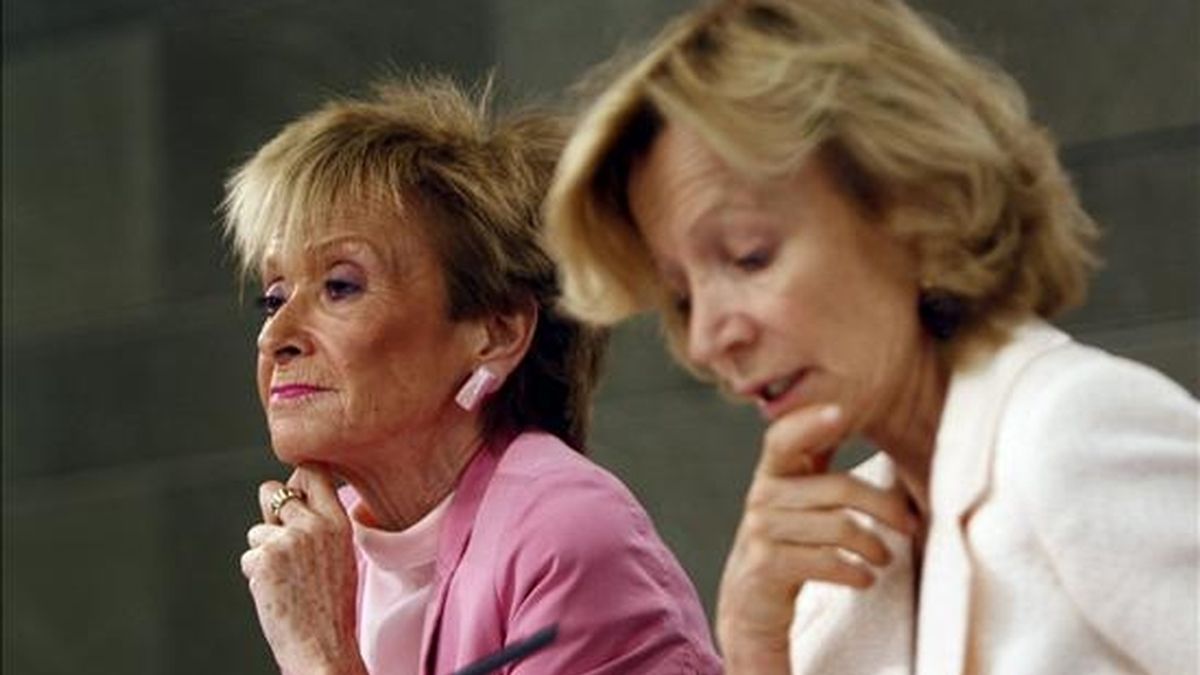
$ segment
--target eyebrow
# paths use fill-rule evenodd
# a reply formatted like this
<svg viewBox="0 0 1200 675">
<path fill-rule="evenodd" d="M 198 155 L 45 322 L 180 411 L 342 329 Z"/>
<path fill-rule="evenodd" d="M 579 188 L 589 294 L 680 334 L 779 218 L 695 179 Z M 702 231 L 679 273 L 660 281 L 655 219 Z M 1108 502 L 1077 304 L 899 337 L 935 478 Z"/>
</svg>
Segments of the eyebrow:
<svg viewBox="0 0 1200 675">
<path fill-rule="evenodd" d="M 306 264 L 311 257 L 321 258 L 328 257 L 339 250 L 362 250 L 366 251 L 382 263 L 388 266 L 392 266 L 393 259 L 367 238 L 357 234 L 342 234 L 326 238 L 304 245 L 301 254 Z M 278 252 L 269 252 L 263 258 L 259 273 L 260 280 L 266 281 L 279 266 L 279 257 Z"/>
<path fill-rule="evenodd" d="M 375 244 L 365 237 L 355 234 L 345 234 L 326 238 L 305 246 L 304 250 L 306 254 L 321 254 L 333 249 L 363 248 L 367 250 L 373 255 L 382 258 L 382 253 Z"/>
</svg>

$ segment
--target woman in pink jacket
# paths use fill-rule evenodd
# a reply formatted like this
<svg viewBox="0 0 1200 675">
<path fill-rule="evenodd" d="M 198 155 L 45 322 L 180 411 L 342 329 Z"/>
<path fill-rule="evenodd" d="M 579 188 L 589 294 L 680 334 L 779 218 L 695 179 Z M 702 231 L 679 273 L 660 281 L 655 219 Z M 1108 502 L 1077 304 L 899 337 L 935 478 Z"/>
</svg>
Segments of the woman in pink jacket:
<svg viewBox="0 0 1200 675">
<path fill-rule="evenodd" d="M 533 114 L 490 121 L 483 101 L 477 103 L 443 79 L 387 84 L 370 100 L 334 102 L 286 127 L 235 173 L 228 186 L 226 227 L 247 273 L 261 278 L 264 319 L 258 342 L 258 386 L 276 456 L 296 469 L 286 484 L 267 480 L 258 491 L 263 520 L 248 531 L 249 547 L 241 561 L 265 637 L 281 669 L 289 673 L 452 673 L 550 627 L 557 629 L 554 641 L 502 668 L 511 673 L 712 673 L 720 671 L 696 592 L 634 498 L 619 481 L 580 455 L 604 336 L 558 314 L 555 269 L 538 244 L 538 207 L 564 136 L 553 119 Z"/>
</svg>

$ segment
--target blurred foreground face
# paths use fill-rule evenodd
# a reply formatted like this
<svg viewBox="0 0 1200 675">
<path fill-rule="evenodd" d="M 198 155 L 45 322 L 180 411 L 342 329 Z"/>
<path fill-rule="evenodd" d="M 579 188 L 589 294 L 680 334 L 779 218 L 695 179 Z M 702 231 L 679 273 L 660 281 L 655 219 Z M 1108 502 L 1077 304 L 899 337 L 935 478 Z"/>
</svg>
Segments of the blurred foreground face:
<svg viewBox="0 0 1200 675">
<path fill-rule="evenodd" d="M 735 173 L 693 133 L 670 124 L 659 136 L 646 157 L 634 166 L 628 188 L 630 206 L 639 229 L 687 330 L 687 357 L 715 374 L 731 391 L 755 401 L 768 421 L 805 404 L 841 403 L 856 429 L 867 427 L 888 413 L 921 337 L 916 311 L 917 287 L 912 257 L 838 188 L 821 160 L 811 160 L 789 177 L 754 183 Z"/>
<path fill-rule="evenodd" d="M 306 244 L 302 252 L 289 257 L 276 250 L 267 256 L 262 270 L 264 323 L 258 339 L 258 387 L 276 455 L 284 462 L 321 461 L 340 464 L 352 459 L 358 451 L 401 433 L 416 435 L 443 427 L 445 416 L 454 414 L 452 396 L 458 383 L 454 375 L 469 371 L 468 341 L 473 323 L 448 320 L 447 297 L 438 256 L 415 224 L 387 222 L 397 216 L 366 212 L 347 215 L 326 234 Z"/>
</svg>

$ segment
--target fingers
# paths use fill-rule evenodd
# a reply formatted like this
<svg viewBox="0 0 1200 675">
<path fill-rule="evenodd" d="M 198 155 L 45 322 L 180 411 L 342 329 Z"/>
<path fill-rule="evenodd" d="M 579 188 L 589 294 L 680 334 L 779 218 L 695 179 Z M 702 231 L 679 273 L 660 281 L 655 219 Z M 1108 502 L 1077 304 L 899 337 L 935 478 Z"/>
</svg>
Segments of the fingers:
<svg viewBox="0 0 1200 675">
<path fill-rule="evenodd" d="M 276 480 L 269 480 L 260 485 L 258 491 L 258 500 L 263 522 L 277 525 L 286 522 L 290 522 L 302 517 L 306 510 L 304 506 L 307 499 L 307 494 L 302 498 L 293 498 L 285 500 L 279 507 L 277 511 L 273 509 L 272 502 L 277 493 L 286 486 Z"/>
<path fill-rule="evenodd" d="M 259 565 L 261 553 L 257 548 L 250 548 L 241 555 L 240 562 L 240 566 L 242 573 L 247 580 L 252 580 Z"/>
<path fill-rule="evenodd" d="M 337 495 L 332 478 L 327 469 L 317 464 L 302 464 L 295 469 L 286 486 L 278 481 L 266 481 L 259 486 L 258 499 L 263 522 L 274 524 L 296 522 L 302 522 L 307 516 L 316 515 L 340 522 L 347 520 L 345 509 Z M 274 510 L 273 503 L 277 494 L 286 487 L 298 491 L 301 496 L 285 499 Z"/>
<path fill-rule="evenodd" d="M 829 405 L 816 407 L 805 407 L 789 413 L 772 424 L 765 433 L 763 449 L 758 468 L 759 472 L 778 476 L 801 475 L 823 472 L 836 445 L 848 434 L 848 423 L 839 405 Z"/>
<path fill-rule="evenodd" d="M 284 530 L 283 526 L 259 523 L 253 526 L 247 531 L 247 542 L 250 547 L 258 547 L 272 540 L 280 535 Z"/>
<path fill-rule="evenodd" d="M 327 468 L 322 465 L 314 463 L 303 463 L 298 466 L 288 481 L 288 486 L 302 490 L 306 497 L 306 505 L 313 511 L 320 515 L 338 520 L 346 518 L 344 506 L 339 498 L 331 475 Z"/>
<path fill-rule="evenodd" d="M 812 476 L 783 478 L 770 475 L 760 475 L 755 478 L 747 494 L 746 507 L 747 513 L 762 509 L 786 511 L 849 509 L 862 513 L 904 534 L 914 535 L 919 527 L 919 519 L 912 513 L 902 490 L 879 488 L 851 474 L 837 473 Z"/>
<path fill-rule="evenodd" d="M 747 536 L 756 541 L 771 541 L 785 549 L 794 546 L 802 546 L 814 551 L 831 551 L 838 548 L 852 553 L 874 566 L 883 566 L 891 562 L 891 555 L 881 538 L 862 524 L 850 513 L 844 510 L 795 513 L 772 513 L 759 511 L 748 513 L 742 525 Z"/>
<path fill-rule="evenodd" d="M 250 548 L 242 554 L 240 561 L 241 571 L 248 580 L 252 579 L 256 571 L 262 564 L 263 546 L 284 536 L 286 532 L 286 528 L 280 525 L 260 523 L 251 527 L 247 532 L 247 542 Z"/>
<path fill-rule="evenodd" d="M 766 579 L 782 579 L 791 582 L 786 584 L 787 596 L 792 599 L 805 581 L 822 581 L 857 588 L 868 588 L 874 581 L 874 574 L 868 567 L 832 547 L 790 546 L 756 546 L 752 544 L 746 552 L 742 573 Z"/>
<path fill-rule="evenodd" d="M 785 655 L 789 628 L 792 622 L 795 597 L 806 582 L 820 581 L 856 589 L 866 588 L 874 583 L 874 573 L 864 561 L 836 546 L 813 544 L 800 544 L 770 536 L 744 520 L 723 572 L 719 593 L 716 623 L 722 646 L 733 653 L 726 656 L 746 665 L 737 672 L 762 672 L 761 668 L 749 664 L 758 663 L 756 655 L 774 653 L 781 647 Z M 791 539 L 805 539 L 794 531 L 784 535 Z M 821 528 L 829 525 L 810 521 L 810 526 Z"/>
</svg>

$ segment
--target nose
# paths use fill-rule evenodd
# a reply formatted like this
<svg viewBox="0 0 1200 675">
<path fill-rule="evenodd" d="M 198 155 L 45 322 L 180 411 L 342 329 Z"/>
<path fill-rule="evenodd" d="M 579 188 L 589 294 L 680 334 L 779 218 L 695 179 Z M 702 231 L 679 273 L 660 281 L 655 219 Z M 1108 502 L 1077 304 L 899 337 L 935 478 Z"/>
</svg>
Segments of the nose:
<svg viewBox="0 0 1200 675">
<path fill-rule="evenodd" d="M 717 370 L 716 366 L 721 360 L 729 357 L 752 341 L 754 336 L 754 325 L 743 303 L 727 289 L 710 288 L 704 291 L 695 292 L 691 300 L 691 315 L 688 322 L 688 356 L 693 362 L 712 370 Z"/>
<path fill-rule="evenodd" d="M 311 345 L 303 319 L 303 307 L 299 298 L 293 297 L 263 323 L 257 341 L 257 347 L 261 358 L 270 360 L 279 365 L 283 365 L 300 356 L 311 351 Z"/>
</svg>

